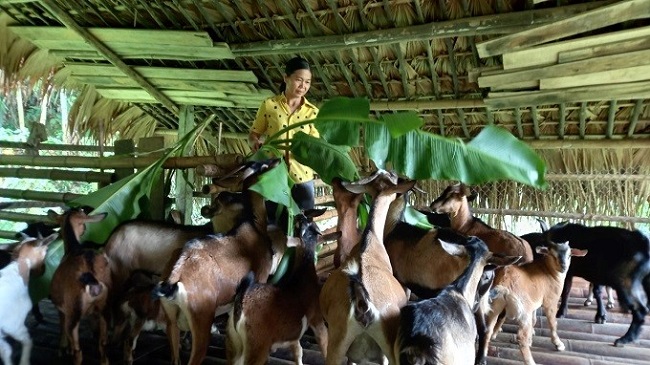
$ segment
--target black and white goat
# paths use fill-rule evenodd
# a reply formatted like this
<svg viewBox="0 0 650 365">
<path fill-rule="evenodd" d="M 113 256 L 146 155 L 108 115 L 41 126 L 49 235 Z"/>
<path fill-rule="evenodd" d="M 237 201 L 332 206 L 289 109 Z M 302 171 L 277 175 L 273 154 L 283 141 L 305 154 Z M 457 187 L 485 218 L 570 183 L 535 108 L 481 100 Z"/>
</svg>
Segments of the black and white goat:
<svg viewBox="0 0 650 365">
<path fill-rule="evenodd" d="M 490 271 L 500 266 L 509 265 L 518 261 L 521 257 L 505 257 L 493 256 L 483 241 L 475 237 L 469 237 L 465 246 L 440 240 L 442 248 L 451 256 L 469 256 L 469 264 L 462 274 L 436 297 L 407 305 L 401 309 L 399 332 L 393 348 L 399 365 L 431 365 L 435 364 L 458 365 L 474 364 L 476 353 L 475 347 L 477 330 L 474 312 L 477 289 L 485 270 Z"/>
</svg>

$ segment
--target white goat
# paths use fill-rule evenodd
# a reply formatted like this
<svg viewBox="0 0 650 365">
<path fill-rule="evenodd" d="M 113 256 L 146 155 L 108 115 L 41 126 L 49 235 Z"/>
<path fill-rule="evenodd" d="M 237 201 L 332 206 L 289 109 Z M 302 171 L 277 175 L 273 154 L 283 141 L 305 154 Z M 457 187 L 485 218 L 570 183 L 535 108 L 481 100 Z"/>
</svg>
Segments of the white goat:
<svg viewBox="0 0 650 365">
<path fill-rule="evenodd" d="M 14 260 L 0 271 L 0 358 L 5 365 L 12 365 L 12 348 L 6 341 L 5 337 L 11 337 L 18 341 L 22 344 L 22 351 L 19 365 L 29 365 L 32 346 L 32 341 L 25 323 L 26 317 L 32 307 L 32 302 L 29 295 L 27 286 L 30 278 L 30 272 L 34 272 L 34 276 L 43 274 L 45 267 L 44 262 L 48 246 L 59 235 L 55 233 L 43 239 L 26 238 L 14 248 L 13 254 Z"/>
</svg>

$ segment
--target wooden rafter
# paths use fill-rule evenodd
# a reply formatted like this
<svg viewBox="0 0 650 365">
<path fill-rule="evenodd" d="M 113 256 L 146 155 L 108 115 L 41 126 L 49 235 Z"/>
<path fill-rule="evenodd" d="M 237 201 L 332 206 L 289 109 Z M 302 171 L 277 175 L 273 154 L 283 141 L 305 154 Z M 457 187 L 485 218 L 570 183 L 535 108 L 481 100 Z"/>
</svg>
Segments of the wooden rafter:
<svg viewBox="0 0 650 365">
<path fill-rule="evenodd" d="M 587 104 L 586 102 L 582 102 L 580 106 L 579 117 L 579 134 L 580 138 L 584 138 L 585 137 L 586 127 L 586 110 Z"/>
<path fill-rule="evenodd" d="M 557 130 L 560 139 L 564 138 L 565 131 L 566 117 L 566 107 L 565 103 L 560 103 L 559 106 L 559 113 L 558 132 Z"/>
<path fill-rule="evenodd" d="M 613 135 L 615 118 L 616 117 L 617 105 L 617 101 L 615 100 L 611 100 L 609 104 L 608 118 L 606 132 L 606 138 L 611 139 Z"/>
<path fill-rule="evenodd" d="M 398 68 L 401 78 L 402 85 L 403 89 L 404 98 L 409 99 L 411 96 L 408 88 L 409 84 L 409 78 L 408 74 L 406 70 L 406 63 L 404 55 L 402 48 L 406 46 L 406 43 L 397 43 L 393 47 L 396 51 L 398 62 Z"/>
<path fill-rule="evenodd" d="M 522 139 L 524 136 L 523 132 L 522 115 L 521 109 L 519 107 L 515 107 L 514 110 L 515 118 L 516 122 L 517 134 L 518 138 Z"/>
<path fill-rule="evenodd" d="M 389 89 L 383 69 L 381 66 L 379 58 L 377 51 L 374 47 L 369 47 L 368 49 L 372 56 L 374 64 L 374 66 L 377 70 L 377 74 L 379 75 L 379 78 L 384 89 L 385 95 L 390 99 L 392 94 Z"/>
<path fill-rule="evenodd" d="M 334 55 L 344 77 L 350 86 L 351 91 L 354 97 L 358 97 L 359 95 L 358 90 L 357 92 L 356 84 L 353 80 L 349 69 L 344 62 L 341 56 L 337 51 Z"/>
<path fill-rule="evenodd" d="M 435 112 L 437 112 L 438 126 L 439 124 L 440 134 L 441 136 L 445 136 L 445 131 L 444 116 L 441 109 L 439 109 Z"/>
<path fill-rule="evenodd" d="M 538 111 L 536 106 L 532 106 L 530 107 L 531 119 L 532 117 L 534 135 L 535 139 L 539 139 L 540 135 L 539 121 L 538 118 Z"/>
<path fill-rule="evenodd" d="M 520 31 L 529 27 L 553 22 L 571 15 L 578 14 L 603 4 L 602 0 L 588 3 L 557 8 L 466 18 L 405 27 L 335 35 L 293 39 L 285 39 L 235 44 L 230 45 L 231 49 L 236 56 L 245 56 L 273 54 L 284 54 L 310 51 L 315 50 L 321 51 L 366 46 L 376 46 L 405 41 L 428 40 L 435 38 L 495 34 L 508 34 Z"/>
<path fill-rule="evenodd" d="M 643 100 L 641 99 L 637 99 L 635 103 L 631 118 L 631 120 L 628 129 L 627 136 L 630 137 L 634 134 L 638 120 L 639 117 L 643 108 Z"/>
<path fill-rule="evenodd" d="M 178 115 L 179 111 L 178 107 L 173 101 L 163 94 L 153 86 L 143 77 L 129 66 L 124 63 L 112 50 L 107 47 L 88 31 L 77 24 L 72 17 L 65 12 L 52 0 L 41 0 L 41 4 L 45 7 L 67 27 L 74 31 L 91 44 L 114 65 L 128 76 L 133 79 L 144 89 L 157 100 L 167 107 L 173 114 Z"/>
</svg>

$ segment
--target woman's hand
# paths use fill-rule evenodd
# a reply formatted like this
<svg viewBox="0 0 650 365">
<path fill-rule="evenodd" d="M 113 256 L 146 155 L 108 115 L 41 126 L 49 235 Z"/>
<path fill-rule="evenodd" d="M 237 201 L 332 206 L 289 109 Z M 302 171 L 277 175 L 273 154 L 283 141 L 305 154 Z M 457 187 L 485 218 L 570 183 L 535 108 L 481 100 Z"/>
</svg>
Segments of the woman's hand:
<svg viewBox="0 0 650 365">
<path fill-rule="evenodd" d="M 263 143 L 263 142 L 260 137 L 261 137 L 258 133 L 252 132 L 249 133 L 248 139 L 249 145 L 250 147 L 253 152 L 257 152 Z"/>
</svg>

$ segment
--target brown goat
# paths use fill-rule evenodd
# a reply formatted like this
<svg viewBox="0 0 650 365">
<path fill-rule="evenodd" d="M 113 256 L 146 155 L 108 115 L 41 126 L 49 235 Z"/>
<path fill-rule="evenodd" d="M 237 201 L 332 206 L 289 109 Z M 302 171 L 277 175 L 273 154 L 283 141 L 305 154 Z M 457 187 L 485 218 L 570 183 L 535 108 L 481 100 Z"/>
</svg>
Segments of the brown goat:
<svg viewBox="0 0 650 365">
<path fill-rule="evenodd" d="M 85 230 L 85 223 L 101 221 L 106 217 L 106 213 L 88 216 L 83 209 L 73 208 L 61 215 L 57 215 L 54 211 L 47 212 L 61 224 L 60 232 L 64 242 L 65 252 L 61 262 L 52 276 L 51 285 L 51 300 L 59 312 L 61 328 L 61 349 L 72 353 L 76 365 L 82 365 L 82 355 L 79 340 L 79 325 L 82 318 L 89 315 L 95 317 L 98 321 L 99 326 L 98 330 L 99 350 L 101 364 L 109 364 L 106 352 L 107 336 L 107 310 L 106 306 L 108 294 L 111 286 L 110 260 L 102 253 L 98 253 L 91 249 L 84 248 L 79 241 Z"/>
<path fill-rule="evenodd" d="M 588 251 L 569 248 L 568 243 L 557 243 L 549 242 L 548 247 L 542 246 L 536 248 L 537 253 L 542 255 L 531 262 L 520 266 L 510 266 L 497 273 L 490 294 L 492 301 L 490 314 L 487 319 L 487 325 L 488 331 L 483 348 L 486 356 L 492 334 L 499 330 L 497 322 L 498 317 L 504 310 L 507 318 L 514 319 L 519 327 L 517 335 L 517 340 L 526 365 L 535 365 L 530 349 L 532 339 L 534 318 L 530 316 L 541 306 L 548 321 L 552 341 L 558 351 L 563 351 L 565 347 L 557 334 L 556 315 L 558 308 L 558 303 L 572 256 L 585 256 Z"/>
<path fill-rule="evenodd" d="M 49 244 L 55 240 L 58 234 L 56 233 L 44 238 L 37 239 L 28 237 L 15 246 L 12 253 L 12 260 L 0 270 L 0 311 L 3 315 L 0 319 L 0 359 L 6 365 L 12 365 L 12 347 L 4 338 L 8 336 L 20 342 L 22 346 L 22 351 L 20 359 L 20 365 L 29 365 L 32 346 L 31 336 L 25 324 L 25 320 L 32 306 L 32 302 L 29 296 L 28 287 L 30 276 L 41 276 L 45 270 L 44 262 Z"/>
<path fill-rule="evenodd" d="M 462 184 L 451 185 L 446 188 L 441 195 L 432 202 L 430 206 L 431 210 L 438 213 L 445 213 L 449 215 L 451 220 L 451 228 L 462 234 L 469 236 L 476 236 L 486 243 L 491 252 L 508 256 L 522 256 L 521 263 L 531 262 L 533 259 L 533 254 L 530 246 L 527 242 L 511 233 L 504 230 L 494 229 L 472 215 L 467 198 L 470 194 L 469 188 L 466 185 Z"/>
<path fill-rule="evenodd" d="M 407 303 L 406 294 L 400 283 L 395 279 L 383 241 L 384 226 L 390 203 L 396 198 L 396 194 L 405 192 L 414 186 L 415 181 L 399 182 L 395 174 L 380 170 L 368 178 L 353 184 L 346 185 L 346 189 L 358 193 L 368 192 L 375 197 L 371 209 L 367 226 L 360 239 L 345 262 L 327 278 L 320 296 L 321 307 L 329 329 L 326 364 L 331 365 L 340 365 L 346 355 L 350 361 L 358 361 L 368 359 L 385 362 L 387 356 L 391 363 L 394 363 L 393 345 L 399 323 L 399 309 Z"/>
<path fill-rule="evenodd" d="M 117 318 L 114 330 L 115 338 L 124 343 L 124 359 L 127 364 L 133 363 L 133 354 L 140 331 L 144 328 L 165 328 L 169 325 L 168 318 L 165 314 L 159 300 L 151 300 L 151 292 L 161 276 L 170 274 L 174 265 L 182 253 L 182 248 L 178 248 L 172 255 L 167 264 L 167 268 L 162 271 L 162 275 L 141 270 L 134 270 L 124 286 L 124 295 L 116 302 L 124 315 Z M 225 233 L 231 230 L 242 215 L 244 208 L 243 194 L 224 191 L 216 196 L 211 206 L 212 224 L 217 233 Z M 154 277 L 159 279 L 154 281 Z"/>
<path fill-rule="evenodd" d="M 319 301 L 320 285 L 315 266 L 315 246 L 324 239 L 311 217 L 322 214 L 323 210 L 317 211 L 311 210 L 296 217 L 294 235 L 291 239 L 292 245 L 296 247 L 292 267 L 277 284 L 253 283 L 253 272 L 249 274 L 238 286 L 233 309 L 230 313 L 227 329 L 227 354 L 229 364 L 246 365 L 262 365 L 266 363 L 271 350 L 281 346 L 289 345 L 293 350 L 295 364 L 302 365 L 302 348 L 299 340 L 309 326 L 312 330 L 325 357 L 327 349 L 327 330 L 321 313 Z"/>
<path fill-rule="evenodd" d="M 190 330 L 192 334 L 192 346 L 189 364 L 199 365 L 205 357 L 210 337 L 210 329 L 216 314 L 224 313 L 232 302 L 237 285 L 248 272 L 253 271 L 257 281 L 266 282 L 272 268 L 272 246 L 267 230 L 266 210 L 262 196 L 248 189 L 256 180 L 258 176 L 276 166 L 278 161 L 269 162 L 256 162 L 247 164 L 244 180 L 245 209 L 239 224 L 227 234 L 194 239 L 186 243 L 179 258 L 170 274 L 152 292 L 161 297 L 163 307 L 171 322 L 167 332 L 172 352 L 172 364 L 179 364 L 179 329 Z"/>
</svg>

